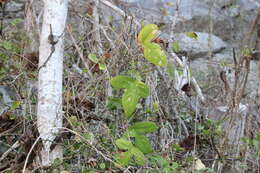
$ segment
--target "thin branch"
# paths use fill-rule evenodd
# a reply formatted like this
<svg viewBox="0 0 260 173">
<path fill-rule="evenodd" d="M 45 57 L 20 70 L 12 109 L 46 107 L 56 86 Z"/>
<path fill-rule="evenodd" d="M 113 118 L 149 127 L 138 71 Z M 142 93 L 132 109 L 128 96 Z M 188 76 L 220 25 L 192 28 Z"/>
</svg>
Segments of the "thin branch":
<svg viewBox="0 0 260 173">
<path fill-rule="evenodd" d="M 13 150 L 19 147 L 20 145 L 19 141 L 17 141 L 4 153 L 3 153 L 0 159 L 0 162 L 5 159 L 6 156 Z"/>
<path fill-rule="evenodd" d="M 39 136 L 33 144 L 28 153 L 25 161 L 22 173 L 25 173 L 27 164 L 29 159 L 29 157 L 34 148 L 40 139 L 42 137 Z"/>
<path fill-rule="evenodd" d="M 136 25 L 141 26 L 141 24 L 131 16 L 126 15 L 126 13 L 122 10 L 116 6 L 114 5 L 110 2 L 106 0 L 100 0 L 100 2 L 107 6 L 111 8 L 115 11 L 120 15 L 130 21 L 133 20 Z"/>
<path fill-rule="evenodd" d="M 80 49 L 80 48 L 77 44 L 75 40 L 75 39 L 72 34 L 72 30 L 70 26 L 67 26 L 67 30 L 71 38 L 76 49 L 77 50 L 80 57 L 83 63 L 84 64 L 86 69 L 87 69 L 87 73 L 88 73 L 90 78 L 93 79 L 93 74 L 91 72 L 87 62 L 86 61 L 81 50 Z"/>
</svg>

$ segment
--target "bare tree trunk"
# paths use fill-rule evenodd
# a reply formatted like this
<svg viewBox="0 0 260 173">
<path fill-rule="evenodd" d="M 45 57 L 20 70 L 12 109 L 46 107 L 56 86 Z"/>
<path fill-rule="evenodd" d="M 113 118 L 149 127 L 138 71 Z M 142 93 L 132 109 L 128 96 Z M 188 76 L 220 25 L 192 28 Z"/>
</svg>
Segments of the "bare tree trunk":
<svg viewBox="0 0 260 173">
<path fill-rule="evenodd" d="M 39 51 L 39 35 L 40 37 L 38 30 L 39 32 L 39 25 L 36 24 L 36 19 L 37 17 L 35 11 L 35 5 L 34 0 L 28 0 L 25 4 L 25 8 L 24 31 L 25 29 L 27 39 L 24 40 L 26 40 L 24 49 L 23 53 L 24 61 L 26 62 L 26 66 L 24 67 L 28 68 L 33 67 L 34 70 L 37 66 L 37 64 L 39 57 L 38 55 Z M 31 81 L 27 83 L 27 99 L 24 99 L 24 104 L 22 104 L 22 110 L 21 114 L 24 116 L 35 116 L 31 114 L 36 111 L 36 106 L 32 105 L 30 99 L 33 89 L 33 85 L 36 86 L 33 81 Z"/>
<path fill-rule="evenodd" d="M 39 133 L 41 138 L 43 142 L 43 149 L 41 152 L 41 162 L 42 166 L 50 166 L 54 159 L 58 158 L 62 158 L 62 147 L 57 145 L 51 152 L 50 147 L 58 132 L 60 127 L 62 127 L 62 86 L 63 64 L 63 54 L 64 50 L 63 39 L 66 21 L 68 6 L 68 0 L 44 0 L 44 12 L 42 28 L 40 42 L 40 49 L 39 66 L 38 97 L 37 124 Z"/>
<path fill-rule="evenodd" d="M 25 49 L 24 53 L 26 53 L 37 52 L 38 50 L 39 44 L 37 32 L 39 28 L 37 28 L 36 23 L 36 19 L 34 19 L 38 16 L 35 16 L 35 13 L 33 7 L 33 1 L 35 0 L 29 0 L 26 2 L 25 11 L 25 17 L 24 26 L 25 30 L 27 33 L 28 38 L 30 41 L 30 43 L 27 43 Z"/>
</svg>

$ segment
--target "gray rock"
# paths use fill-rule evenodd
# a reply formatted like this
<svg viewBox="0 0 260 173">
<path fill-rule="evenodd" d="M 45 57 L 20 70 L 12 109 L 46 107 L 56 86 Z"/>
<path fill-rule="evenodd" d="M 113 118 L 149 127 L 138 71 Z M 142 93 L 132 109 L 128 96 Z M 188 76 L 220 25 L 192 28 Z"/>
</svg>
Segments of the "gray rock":
<svg viewBox="0 0 260 173">
<path fill-rule="evenodd" d="M 9 105 L 10 106 L 14 100 L 15 100 L 16 96 L 15 92 L 9 87 L 8 86 L 4 86 L 0 85 L 0 97 L 1 95 L 0 99 L 1 97 L 0 103 L 2 103 L 6 105 Z"/>
<path fill-rule="evenodd" d="M 218 0 L 214 2 L 215 4 L 221 7 L 226 7 L 230 6 L 235 3 L 236 0 Z M 204 0 L 208 3 L 212 3 L 214 1 L 210 0 Z"/>
<path fill-rule="evenodd" d="M 234 74 L 233 63 L 233 58 L 232 49 L 228 48 L 226 49 L 220 53 L 215 54 L 214 56 L 209 59 L 201 58 L 195 59 L 197 60 L 190 61 L 190 66 L 195 77 L 199 82 L 199 83 L 203 85 L 207 83 L 208 80 L 206 79 L 208 74 L 211 73 L 215 75 L 219 75 L 220 71 L 224 69 L 230 69 L 232 74 L 233 72 Z M 255 60 L 257 61 L 251 61 L 250 64 L 250 70 L 249 72 L 248 79 L 245 92 L 246 96 L 251 100 L 259 100 L 260 94 L 260 61 Z M 234 76 L 232 76 L 232 77 L 229 81 L 232 87 L 234 84 Z"/>
<path fill-rule="evenodd" d="M 237 3 L 238 6 L 239 4 L 241 11 L 242 12 L 248 10 L 253 10 L 257 9 L 255 10 L 259 9 L 260 5 L 260 1 L 258 0 L 240 0 L 236 1 Z"/>
<path fill-rule="evenodd" d="M 196 33 L 198 36 L 198 38 L 196 39 L 188 37 L 185 33 L 175 34 L 174 35 L 174 40 L 177 40 L 179 43 L 180 47 L 182 51 L 187 52 L 188 57 L 193 59 L 196 58 L 204 56 L 210 53 L 215 53 L 219 52 L 227 47 L 227 44 L 218 37 L 211 34 L 196 32 Z"/>
<path fill-rule="evenodd" d="M 125 1 L 132 5 L 127 10 L 142 20 L 146 20 L 151 23 L 151 22 L 166 23 L 165 32 L 172 30 L 176 32 L 198 31 L 201 32 L 209 32 L 220 37 L 225 41 L 227 41 L 237 47 L 245 37 L 245 35 L 249 30 L 252 22 L 260 6 L 260 2 L 256 0 L 183 0 L 179 1 L 179 5 L 177 0 L 127 0 Z M 175 28 L 171 28 L 172 18 L 177 12 L 178 16 Z M 170 2 L 174 5 L 171 6 L 166 4 Z"/>
<path fill-rule="evenodd" d="M 147 20 L 151 22 L 161 22 L 170 23 L 172 19 L 171 15 L 172 16 L 174 16 L 177 12 L 178 14 L 178 19 L 176 19 L 180 22 L 191 20 L 195 17 L 199 16 L 208 17 L 210 14 L 214 19 L 218 19 L 222 17 L 220 12 L 215 9 L 216 8 L 211 8 L 208 4 L 201 0 L 181 0 L 180 3 L 177 3 L 177 0 L 148 0 L 150 1 L 144 0 L 133 0 L 129 1 L 129 0 L 125 2 L 129 2 L 131 7 L 129 10 L 139 18 L 143 20 Z M 173 4 L 171 5 L 168 4 Z"/>
</svg>

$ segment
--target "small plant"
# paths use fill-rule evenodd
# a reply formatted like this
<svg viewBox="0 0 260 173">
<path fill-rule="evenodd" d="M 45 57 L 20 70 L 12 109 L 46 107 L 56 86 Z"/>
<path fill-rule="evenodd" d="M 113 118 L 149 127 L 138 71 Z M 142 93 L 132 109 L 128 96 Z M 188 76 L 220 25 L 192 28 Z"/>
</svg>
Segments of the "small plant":
<svg viewBox="0 0 260 173">
<path fill-rule="evenodd" d="M 149 96 L 149 88 L 142 82 L 138 80 L 136 80 L 130 77 L 121 75 L 114 77 L 111 81 L 111 85 L 116 89 L 125 89 L 125 91 L 122 97 L 122 103 L 125 113 L 125 114 L 128 118 L 132 115 L 136 108 L 139 98 L 144 98 L 148 96 Z"/>
<path fill-rule="evenodd" d="M 147 121 L 142 122 L 138 122 L 129 127 L 126 131 L 121 138 L 116 140 L 116 144 L 119 149 L 115 155 L 115 159 L 120 166 L 125 166 L 131 164 L 144 165 L 147 159 L 145 155 L 154 152 L 148 138 L 145 135 L 149 133 L 155 132 L 158 128 L 155 123 Z M 121 102 L 125 115 L 129 119 L 133 117 L 140 98 L 145 98 L 149 96 L 150 92 L 148 86 L 139 79 L 137 79 L 127 76 L 119 75 L 113 78 L 112 78 L 110 82 L 114 89 L 124 89 L 124 92 L 122 96 L 121 100 L 117 98 L 110 98 L 109 107 L 112 109 L 118 108 Z M 141 45 L 144 52 L 144 57 L 150 62 L 156 65 L 163 67 L 167 65 L 167 60 L 165 52 L 162 49 L 159 44 L 151 42 L 158 36 L 159 31 L 157 25 L 151 24 L 144 27 L 140 32 L 138 36 L 138 41 Z"/>
<path fill-rule="evenodd" d="M 127 165 L 132 161 L 139 165 L 143 165 L 147 162 L 146 161 L 144 154 L 147 154 L 152 152 L 153 150 L 148 138 L 145 135 L 145 134 L 153 132 L 157 130 L 157 126 L 152 122 L 140 122 L 136 123 L 132 126 L 128 128 L 128 130 L 124 133 L 123 137 L 117 140 L 116 139 L 116 144 L 119 149 L 123 151 L 116 154 L 116 159 L 119 164 L 123 166 Z"/>
<path fill-rule="evenodd" d="M 253 149 L 255 152 L 252 156 L 257 159 L 259 159 L 260 151 L 260 134 L 256 134 L 256 137 L 254 138 L 244 137 L 241 139 L 248 147 Z"/>
<path fill-rule="evenodd" d="M 138 41 L 141 45 L 144 51 L 144 57 L 150 62 L 156 65 L 163 67 L 167 65 L 167 60 L 165 52 L 162 50 L 159 44 L 151 42 L 159 35 L 159 33 L 158 26 L 154 24 L 150 24 L 146 26 L 140 31 L 140 32 L 138 36 Z"/>
<path fill-rule="evenodd" d="M 158 170 L 160 171 L 151 170 L 147 170 L 146 173 L 157 173 L 161 172 L 166 173 L 178 173 L 176 172 L 184 173 L 184 171 L 180 170 L 180 165 L 176 162 L 172 162 L 165 158 L 164 158 L 161 156 L 157 154 L 154 154 L 150 156 L 149 155 L 149 159 L 151 163 L 152 167 L 157 168 L 157 170 L 160 169 Z"/>
<path fill-rule="evenodd" d="M 97 54 L 92 54 L 92 53 L 88 55 L 88 59 L 89 59 L 94 63 L 98 65 L 99 70 L 106 70 L 106 64 L 101 62 L 105 60 L 98 59 L 96 55 Z"/>
</svg>

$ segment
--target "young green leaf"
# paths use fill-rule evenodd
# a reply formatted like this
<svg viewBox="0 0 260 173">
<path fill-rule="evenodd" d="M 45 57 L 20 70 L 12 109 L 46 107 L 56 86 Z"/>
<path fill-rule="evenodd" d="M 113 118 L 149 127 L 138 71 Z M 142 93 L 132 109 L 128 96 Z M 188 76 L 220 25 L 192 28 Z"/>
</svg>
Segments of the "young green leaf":
<svg viewBox="0 0 260 173">
<path fill-rule="evenodd" d="M 163 67 L 167 64 L 167 60 L 165 52 L 161 49 L 160 45 L 159 45 L 155 43 L 146 43 L 144 46 L 144 57 L 150 62 L 156 65 Z"/>
<path fill-rule="evenodd" d="M 186 36 L 187 36 L 194 39 L 198 39 L 198 35 L 194 32 L 186 32 Z"/>
<path fill-rule="evenodd" d="M 159 112 L 159 106 L 158 102 L 154 102 L 156 103 L 153 103 L 153 112 Z"/>
<path fill-rule="evenodd" d="M 14 110 L 18 108 L 21 104 L 21 102 L 19 101 L 15 101 L 12 103 L 11 110 Z"/>
<path fill-rule="evenodd" d="M 144 165 L 146 161 L 145 158 L 144 154 L 137 148 L 136 147 L 132 147 L 130 151 L 133 156 L 134 156 L 135 160 L 138 165 Z"/>
<path fill-rule="evenodd" d="M 132 115 L 136 108 L 137 102 L 138 104 L 139 95 L 138 95 L 136 87 L 134 85 L 130 85 L 132 86 L 126 90 L 122 97 L 122 102 L 123 108 L 127 117 L 130 117 Z"/>
<path fill-rule="evenodd" d="M 118 153 L 115 155 L 115 159 L 118 163 L 119 165 L 124 166 L 128 165 L 130 161 L 132 158 L 133 154 L 129 151 L 125 152 L 122 152 Z"/>
<path fill-rule="evenodd" d="M 16 18 L 18 19 L 13 19 L 15 20 L 11 21 L 11 25 L 14 26 L 15 26 L 20 23 L 22 23 L 23 19 L 19 18 Z"/>
<path fill-rule="evenodd" d="M 130 137 L 134 137 L 138 134 L 133 130 L 128 130 L 123 134 L 123 138 L 129 139 Z"/>
<path fill-rule="evenodd" d="M 135 87 L 136 86 L 138 94 L 140 97 L 148 97 L 149 95 L 149 87 L 144 83 L 140 81 L 136 80 L 134 83 Z"/>
<path fill-rule="evenodd" d="M 151 153 L 153 150 L 148 138 L 146 136 L 137 134 L 136 136 L 135 134 L 135 140 L 134 145 L 145 154 Z"/>
<path fill-rule="evenodd" d="M 88 55 L 88 57 L 92 62 L 97 63 L 98 63 L 99 60 L 97 59 L 96 54 L 92 54 L 92 53 Z"/>
<path fill-rule="evenodd" d="M 146 42 L 151 42 L 152 40 L 158 36 L 158 26 L 154 24 L 150 24 L 148 25 L 147 25 L 144 27 L 143 28 L 140 32 L 138 36 L 138 41 L 142 44 L 144 44 Z"/>
<path fill-rule="evenodd" d="M 172 50 L 176 53 L 180 52 L 180 46 L 178 41 L 174 41 L 172 44 Z"/>
<path fill-rule="evenodd" d="M 103 71 L 106 70 L 106 65 L 102 63 L 98 63 L 99 65 L 99 69 Z"/>
<path fill-rule="evenodd" d="M 243 48 L 242 50 L 242 54 L 245 56 L 251 56 L 252 54 L 252 49 L 245 47 L 247 48 Z"/>
<path fill-rule="evenodd" d="M 156 131 L 158 128 L 156 124 L 152 122 L 146 121 L 142 121 L 144 122 L 138 122 L 133 125 L 130 128 L 129 126 L 129 130 L 135 130 L 137 133 L 142 134 L 150 133 Z"/>
<path fill-rule="evenodd" d="M 136 80 L 132 78 L 127 76 L 119 75 L 117 76 L 112 78 L 110 82 L 112 86 L 116 89 L 128 88 L 128 87 Z"/>
<path fill-rule="evenodd" d="M 119 149 L 130 150 L 133 146 L 133 144 L 129 141 L 125 139 L 121 138 L 119 139 L 117 139 L 115 143 L 116 143 L 116 144 Z"/>
</svg>

